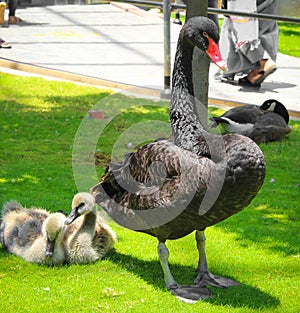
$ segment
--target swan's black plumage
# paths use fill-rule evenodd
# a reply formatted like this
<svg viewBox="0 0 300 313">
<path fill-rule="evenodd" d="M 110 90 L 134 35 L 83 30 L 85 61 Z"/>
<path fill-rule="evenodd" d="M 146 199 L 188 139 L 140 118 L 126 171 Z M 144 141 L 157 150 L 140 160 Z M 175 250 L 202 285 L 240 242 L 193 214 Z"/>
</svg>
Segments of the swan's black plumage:
<svg viewBox="0 0 300 313">
<path fill-rule="evenodd" d="M 222 125 L 224 130 L 229 133 L 238 133 L 247 136 L 252 139 L 257 143 L 274 141 L 278 141 L 284 136 L 290 133 L 291 129 L 288 125 L 289 119 L 289 113 L 282 103 L 274 99 L 268 99 L 261 106 L 253 105 L 249 105 L 233 108 L 218 117 L 209 118 L 213 122 L 209 125 L 212 127 L 217 127 L 218 125 Z"/>
<path fill-rule="evenodd" d="M 264 180 L 265 172 L 265 163 L 263 155 L 258 146 L 249 138 L 234 134 L 219 136 L 209 134 L 201 124 L 194 112 L 194 102 L 191 64 L 194 46 L 206 51 L 210 40 L 218 42 L 218 33 L 213 21 L 203 17 L 193 17 L 187 21 L 180 32 L 174 66 L 172 88 L 170 118 L 174 141 L 160 140 L 141 147 L 137 152 L 127 155 L 123 162 L 110 164 L 103 178 L 91 191 L 98 203 L 119 223 L 126 227 L 147 233 L 159 239 L 159 257 L 165 276 L 166 285 L 174 293 L 182 297 L 189 298 L 190 288 L 180 289 L 171 274 L 167 264 L 168 252 L 164 244 L 167 239 L 176 239 L 184 236 L 195 230 L 200 257 L 198 269 L 199 273 L 195 281 L 200 291 L 198 298 L 209 296 L 208 289 L 200 288 L 207 285 L 223 287 L 233 285 L 232 281 L 215 276 L 208 272 L 206 261 L 202 232 L 206 227 L 216 224 L 245 208 L 257 194 Z"/>
</svg>

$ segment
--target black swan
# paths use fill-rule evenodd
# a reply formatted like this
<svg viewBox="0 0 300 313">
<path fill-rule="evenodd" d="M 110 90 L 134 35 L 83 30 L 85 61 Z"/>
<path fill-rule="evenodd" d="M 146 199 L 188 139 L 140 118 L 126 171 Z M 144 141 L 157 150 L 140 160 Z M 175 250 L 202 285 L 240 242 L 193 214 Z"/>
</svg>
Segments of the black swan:
<svg viewBox="0 0 300 313">
<path fill-rule="evenodd" d="M 257 143 L 276 141 L 280 140 L 284 136 L 291 132 L 291 127 L 288 126 L 289 118 L 289 113 L 282 103 L 273 99 L 268 99 L 261 106 L 249 105 L 233 108 L 227 111 L 222 115 L 218 117 L 214 117 L 210 118 L 211 122 L 210 127 L 214 128 L 221 124 L 223 128 L 227 133 L 236 133 L 244 135 L 252 139 Z"/>
<path fill-rule="evenodd" d="M 97 211 L 94 197 L 90 194 L 86 192 L 80 192 L 73 197 L 72 206 L 72 210 L 65 223 L 70 226 L 68 226 L 65 237 L 66 257 L 68 263 L 73 264 L 85 264 L 93 262 L 104 257 L 113 247 L 116 239 L 116 235 L 106 222 Z"/>
<path fill-rule="evenodd" d="M 106 173 L 98 184 L 91 188 L 90 192 L 95 196 L 96 203 L 102 206 L 115 221 L 125 227 L 152 235 L 158 239 L 158 255 L 163 270 L 166 287 L 179 298 L 195 300 L 208 297 L 212 294 L 206 286 L 226 287 L 238 284 L 231 280 L 211 274 L 208 270 L 205 251 L 205 240 L 204 231 L 206 227 L 216 224 L 245 208 L 256 195 L 263 183 L 265 175 L 265 159 L 259 147 L 250 139 L 242 135 L 232 134 L 221 136 L 209 134 L 201 124 L 194 112 L 195 104 L 192 79 L 192 56 L 195 45 L 207 53 L 215 63 L 219 55 L 218 45 L 218 32 L 214 23 L 206 17 L 193 17 L 188 20 L 182 28 L 179 36 L 173 72 L 170 118 L 175 143 L 167 140 L 159 140 L 139 148 L 137 152 L 128 154 L 121 163 L 110 163 Z M 168 263 L 168 250 L 165 244 L 166 240 L 180 238 L 194 231 L 196 229 L 196 240 L 199 253 L 198 274 L 195 280 L 195 285 L 187 286 L 178 285 L 172 275 Z M 218 59 L 219 65 L 222 66 L 222 59 Z"/>
<path fill-rule="evenodd" d="M 43 209 L 35 208 L 26 209 L 22 207 L 22 205 L 15 201 L 12 201 L 7 203 L 3 206 L 0 230 L 0 241 L 3 247 L 7 249 L 11 253 L 22 258 L 27 262 L 48 265 L 60 265 L 64 263 L 65 259 L 65 255 L 62 243 L 65 229 L 65 223 L 66 217 L 61 213 L 50 213 Z"/>
</svg>

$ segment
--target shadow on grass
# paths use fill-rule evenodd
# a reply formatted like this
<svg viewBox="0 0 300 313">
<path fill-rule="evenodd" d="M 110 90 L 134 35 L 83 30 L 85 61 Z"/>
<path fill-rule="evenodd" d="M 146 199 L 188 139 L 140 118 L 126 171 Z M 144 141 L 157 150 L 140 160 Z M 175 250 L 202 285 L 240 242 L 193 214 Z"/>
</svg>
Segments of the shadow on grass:
<svg viewBox="0 0 300 313">
<path fill-rule="evenodd" d="M 261 248 L 267 249 L 273 252 L 282 254 L 285 256 L 295 255 L 299 253 L 299 239 L 295 235 L 299 229 L 299 223 L 291 218 L 286 221 L 282 221 L 278 218 L 272 216 L 277 209 L 266 207 L 260 210 L 253 208 L 249 208 L 235 216 L 230 220 L 214 225 L 218 228 L 224 229 L 228 232 L 234 233 L 237 235 L 237 239 L 242 247 L 246 248 L 254 243 L 259 243 Z"/>
<path fill-rule="evenodd" d="M 211 288 L 212 296 L 208 301 L 212 304 L 220 306 L 245 307 L 254 309 L 263 308 L 276 308 L 281 303 L 278 299 L 262 291 L 255 287 L 244 284 L 238 287 L 233 287 L 225 289 Z M 110 260 L 115 263 L 138 276 L 148 283 L 163 290 L 167 291 L 164 284 L 162 268 L 161 267 L 159 261 L 148 261 L 139 259 L 133 256 L 114 251 L 109 256 Z M 193 281 L 196 276 L 195 270 L 194 268 L 177 264 L 170 264 L 171 270 L 175 277 L 180 277 L 177 282 L 180 284 L 193 284 Z"/>
</svg>

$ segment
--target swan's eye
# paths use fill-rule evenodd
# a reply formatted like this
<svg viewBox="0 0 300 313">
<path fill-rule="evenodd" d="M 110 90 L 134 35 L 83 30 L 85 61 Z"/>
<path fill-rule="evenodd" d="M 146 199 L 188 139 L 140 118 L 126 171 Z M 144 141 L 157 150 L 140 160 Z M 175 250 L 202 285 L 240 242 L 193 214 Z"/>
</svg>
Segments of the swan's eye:
<svg viewBox="0 0 300 313">
<path fill-rule="evenodd" d="M 203 32 L 202 35 L 207 38 L 209 38 L 208 34 L 205 32 Z"/>
<path fill-rule="evenodd" d="M 85 206 L 85 203 L 80 203 L 76 208 L 76 212 L 80 214 L 82 214 L 82 212 Z"/>
<path fill-rule="evenodd" d="M 83 202 L 79 204 L 76 208 L 79 209 L 84 206 L 84 203 Z"/>
</svg>

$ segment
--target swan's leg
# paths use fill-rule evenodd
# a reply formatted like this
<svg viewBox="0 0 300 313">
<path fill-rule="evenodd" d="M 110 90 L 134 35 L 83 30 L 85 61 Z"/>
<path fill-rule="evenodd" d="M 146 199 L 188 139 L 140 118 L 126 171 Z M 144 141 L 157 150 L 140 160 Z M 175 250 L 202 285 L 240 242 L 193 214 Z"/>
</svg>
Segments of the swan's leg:
<svg viewBox="0 0 300 313">
<path fill-rule="evenodd" d="M 222 288 L 224 288 L 232 286 L 236 286 L 240 285 L 240 284 L 230 279 L 215 275 L 209 272 L 207 262 L 205 248 L 205 243 L 206 239 L 205 236 L 204 231 L 196 231 L 196 236 L 197 246 L 199 253 L 199 259 L 198 266 L 197 270 L 198 274 L 195 280 L 195 284 L 201 287 L 208 286 L 212 286 Z"/>
<path fill-rule="evenodd" d="M 160 262 L 164 275 L 165 284 L 168 289 L 169 289 L 178 285 L 177 284 L 170 270 L 168 262 L 169 255 L 169 251 L 165 244 L 166 243 L 159 242 L 158 247 L 158 254 Z"/>
<path fill-rule="evenodd" d="M 187 303 L 192 303 L 196 302 L 200 299 L 206 299 L 210 297 L 211 293 L 209 289 L 205 287 L 201 287 L 193 285 L 192 286 L 186 285 L 178 285 L 175 280 L 170 270 L 168 262 L 169 254 L 168 248 L 166 246 L 164 242 L 159 242 L 158 247 L 158 253 L 161 266 L 163 270 L 164 276 L 165 284 L 168 290 L 180 300 Z"/>
</svg>

